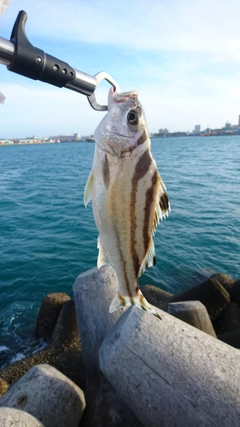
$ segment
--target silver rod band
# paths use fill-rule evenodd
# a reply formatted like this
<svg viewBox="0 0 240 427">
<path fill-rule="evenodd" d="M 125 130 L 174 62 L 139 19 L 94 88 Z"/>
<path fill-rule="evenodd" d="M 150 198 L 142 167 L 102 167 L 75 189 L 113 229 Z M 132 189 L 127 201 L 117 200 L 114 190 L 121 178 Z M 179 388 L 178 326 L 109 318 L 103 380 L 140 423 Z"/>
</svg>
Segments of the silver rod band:
<svg viewBox="0 0 240 427">
<path fill-rule="evenodd" d="M 96 78 L 80 71 L 75 69 L 74 70 L 76 74 L 76 75 L 75 79 L 66 84 L 66 88 L 73 90 L 80 93 L 88 96 L 92 94 L 96 88 L 97 82 Z"/>
<path fill-rule="evenodd" d="M 14 54 L 14 44 L 11 42 L 1 37 L 0 38 L 0 63 L 1 63 L 7 66 L 11 64 Z"/>
</svg>

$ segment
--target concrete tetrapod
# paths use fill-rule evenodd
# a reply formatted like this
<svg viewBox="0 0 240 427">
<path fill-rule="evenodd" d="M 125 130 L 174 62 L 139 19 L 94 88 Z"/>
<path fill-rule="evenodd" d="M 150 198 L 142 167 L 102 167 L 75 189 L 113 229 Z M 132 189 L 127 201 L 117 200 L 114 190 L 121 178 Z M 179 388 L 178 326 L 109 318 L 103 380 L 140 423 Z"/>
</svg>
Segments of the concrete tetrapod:
<svg viewBox="0 0 240 427">
<path fill-rule="evenodd" d="M 158 319 L 150 314 L 132 306 L 121 316 L 105 339 L 99 351 L 100 368 L 106 377 L 130 407 L 145 427 L 184 427 L 188 426 L 201 427 L 239 427 L 240 423 L 240 355 L 239 351 L 201 331 L 164 312 L 159 310 L 162 320 Z"/>
<path fill-rule="evenodd" d="M 108 332 L 122 313 L 122 309 L 110 314 L 109 309 L 111 303 L 115 295 L 117 287 L 117 278 L 114 270 L 108 266 L 103 266 L 99 269 L 96 267 L 89 270 L 78 276 L 73 287 L 74 297 L 79 333 L 81 341 L 83 361 L 87 377 L 95 377 L 96 368 L 98 365 L 98 351 L 101 344 Z"/>
<path fill-rule="evenodd" d="M 78 276 L 74 284 L 73 288 L 79 332 L 82 348 L 82 354 L 86 375 L 86 385 L 84 390 L 87 404 L 81 423 L 81 427 L 103 427 L 107 426 L 122 427 L 128 426 L 135 427 L 142 427 L 142 425 L 101 372 L 99 368 L 98 355 L 98 351 L 104 339 L 114 324 L 121 315 L 124 309 L 120 309 L 110 314 L 109 309 L 117 288 L 117 279 L 114 270 L 109 266 L 104 265 L 100 269 L 94 268 L 89 270 Z"/>
<path fill-rule="evenodd" d="M 4 408 L 0 408 L 0 427 L 44 427 L 44 425 L 34 417 L 31 415 L 21 410 L 20 410 L 13 408 L 8 408 L 2 407 Z"/>
<path fill-rule="evenodd" d="M 212 323 L 205 306 L 199 301 L 186 301 L 182 302 L 169 303 L 167 307 L 167 312 L 172 315 L 181 320 L 197 328 L 210 335 L 214 336 L 216 339 L 216 335 Z"/>
<path fill-rule="evenodd" d="M 42 364 L 33 367 L 17 381 L 12 385 L 0 400 L 0 409 L 3 407 L 15 408 L 26 412 L 35 417 L 47 427 L 78 427 L 85 407 L 85 398 L 83 392 L 80 388 L 64 375 L 51 366 L 46 364 Z"/>
</svg>

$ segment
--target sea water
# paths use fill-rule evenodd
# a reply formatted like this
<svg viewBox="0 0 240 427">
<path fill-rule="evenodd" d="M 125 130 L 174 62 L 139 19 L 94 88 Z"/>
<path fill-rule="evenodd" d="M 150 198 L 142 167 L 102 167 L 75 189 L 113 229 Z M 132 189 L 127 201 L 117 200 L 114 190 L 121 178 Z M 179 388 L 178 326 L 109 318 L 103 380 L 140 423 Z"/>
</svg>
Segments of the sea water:
<svg viewBox="0 0 240 427">
<path fill-rule="evenodd" d="M 11 146 L 0 146 L 0 368 L 31 353 L 43 344 L 34 339 L 34 330 L 37 316 L 42 299 L 51 292 L 65 292 L 71 296 L 73 283 L 79 274 L 95 266 L 97 258 L 97 231 L 93 220 L 91 204 L 86 210 L 83 203 L 84 186 L 91 168 L 94 149 L 94 143 L 73 143 Z M 240 136 L 224 136 L 222 137 L 193 137 L 152 139 L 152 150 L 160 173 L 167 188 L 172 210 L 168 218 L 159 225 L 154 239 L 156 249 L 157 265 L 148 269 L 140 280 L 140 284 L 153 284 L 173 293 L 177 293 L 197 284 L 215 272 L 225 273 L 237 280 L 240 276 L 239 262 L 240 244 Z"/>
</svg>

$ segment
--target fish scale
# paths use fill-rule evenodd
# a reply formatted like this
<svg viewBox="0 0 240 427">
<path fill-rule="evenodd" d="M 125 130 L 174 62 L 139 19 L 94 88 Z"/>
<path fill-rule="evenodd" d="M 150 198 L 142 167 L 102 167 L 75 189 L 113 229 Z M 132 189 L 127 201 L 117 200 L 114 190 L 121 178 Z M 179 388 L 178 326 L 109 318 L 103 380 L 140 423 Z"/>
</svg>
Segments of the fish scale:
<svg viewBox="0 0 240 427">
<path fill-rule="evenodd" d="M 92 205 L 95 222 L 99 232 L 98 245 L 99 250 L 98 267 L 108 262 L 114 269 L 118 279 L 118 288 L 114 299 L 110 307 L 111 312 L 122 306 L 136 305 L 158 316 L 154 307 L 149 304 L 143 296 L 138 286 L 138 278 L 148 266 L 155 265 L 155 252 L 153 240 L 154 231 L 159 220 L 168 215 L 170 207 L 165 187 L 158 173 L 155 161 L 151 152 L 151 144 L 147 129 L 145 117 L 135 91 L 122 94 L 118 94 L 111 89 L 109 96 L 109 111 L 97 128 L 94 135 L 96 143 L 92 170 L 88 179 L 85 190 L 84 200 L 86 205 L 92 198 Z"/>
</svg>

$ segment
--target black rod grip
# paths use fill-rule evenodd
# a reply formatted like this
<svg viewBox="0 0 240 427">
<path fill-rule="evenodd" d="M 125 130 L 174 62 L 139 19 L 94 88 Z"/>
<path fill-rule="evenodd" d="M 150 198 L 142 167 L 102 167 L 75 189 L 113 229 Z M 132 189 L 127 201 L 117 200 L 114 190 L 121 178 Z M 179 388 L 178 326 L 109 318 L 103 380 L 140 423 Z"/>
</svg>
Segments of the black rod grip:
<svg viewBox="0 0 240 427">
<path fill-rule="evenodd" d="M 75 70 L 65 62 L 47 54 L 42 50 L 33 46 L 29 41 L 25 33 L 25 26 L 27 19 L 27 15 L 25 11 L 20 11 L 15 22 L 11 35 L 11 39 L 10 40 L 15 46 L 13 59 L 7 68 L 11 71 L 35 80 L 39 80 L 59 87 L 65 87 L 70 82 L 74 80 L 76 76 Z"/>
</svg>

